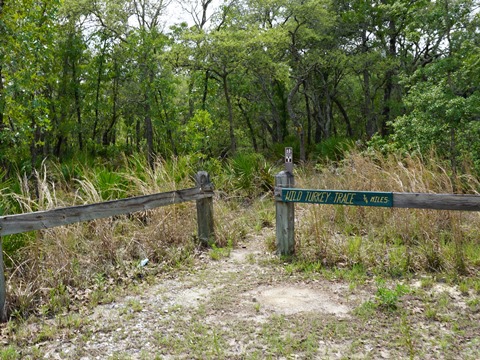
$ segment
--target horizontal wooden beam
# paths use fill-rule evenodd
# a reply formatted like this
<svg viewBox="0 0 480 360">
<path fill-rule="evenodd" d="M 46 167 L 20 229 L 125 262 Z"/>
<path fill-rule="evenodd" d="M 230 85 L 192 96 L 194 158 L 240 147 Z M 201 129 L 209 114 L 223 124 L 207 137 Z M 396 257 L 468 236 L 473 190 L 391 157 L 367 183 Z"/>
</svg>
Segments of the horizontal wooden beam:
<svg viewBox="0 0 480 360">
<path fill-rule="evenodd" d="M 480 195 L 468 195 L 446 194 L 413 193 L 393 193 L 393 207 L 402 208 L 412 208 L 425 209 L 444 210 L 475 211 L 480 211 Z"/>
<path fill-rule="evenodd" d="M 368 206 L 386 207 L 407 208 L 445 210 L 471 211 L 480 211 L 480 195 L 474 195 L 441 194 L 419 193 L 377 192 L 364 191 L 324 190 L 317 190 L 286 188 L 277 187 L 275 190 L 275 197 L 277 201 L 339 205 Z"/>
<path fill-rule="evenodd" d="M 286 202 L 294 202 L 318 204 L 343 205 L 362 206 L 387 207 L 392 207 L 393 201 L 393 197 L 391 192 L 352 191 L 336 190 L 321 190 L 305 189 L 283 188 L 281 190 L 281 201 Z"/>
<path fill-rule="evenodd" d="M 188 201 L 197 200 L 213 196 L 213 190 L 203 189 L 197 187 L 188 189 L 129 198 L 125 199 L 109 201 L 95 204 L 83 205 L 29 213 L 14 215 L 0 216 L 0 236 L 14 234 L 66 225 L 74 223 L 136 212 Z"/>
</svg>

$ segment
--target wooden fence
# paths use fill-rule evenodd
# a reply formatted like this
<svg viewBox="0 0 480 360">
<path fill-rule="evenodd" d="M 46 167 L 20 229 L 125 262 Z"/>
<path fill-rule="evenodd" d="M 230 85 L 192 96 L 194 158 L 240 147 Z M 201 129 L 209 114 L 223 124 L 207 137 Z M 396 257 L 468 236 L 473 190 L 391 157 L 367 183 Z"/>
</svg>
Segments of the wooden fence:
<svg viewBox="0 0 480 360">
<path fill-rule="evenodd" d="M 196 201 L 198 232 L 198 237 L 205 246 L 214 238 L 213 205 L 213 187 L 207 172 L 201 171 L 196 174 L 196 187 L 187 189 L 110 201 L 89 205 L 85 205 L 14 215 L 0 216 L 0 318 L 3 322 L 6 318 L 5 310 L 6 288 L 4 269 L 2 245 L 2 236 L 36 230 L 45 229 L 86 221 L 131 213 L 189 201 Z"/>
<path fill-rule="evenodd" d="M 295 246 L 294 231 L 294 203 L 304 203 L 357 206 L 409 208 L 443 210 L 480 211 L 480 195 L 465 195 L 418 193 L 381 192 L 361 191 L 299 189 L 294 187 L 294 177 L 292 173 L 292 150 L 288 147 L 285 151 L 285 170 L 275 176 L 276 225 L 276 234 L 277 254 L 282 255 L 293 255 Z"/>
</svg>

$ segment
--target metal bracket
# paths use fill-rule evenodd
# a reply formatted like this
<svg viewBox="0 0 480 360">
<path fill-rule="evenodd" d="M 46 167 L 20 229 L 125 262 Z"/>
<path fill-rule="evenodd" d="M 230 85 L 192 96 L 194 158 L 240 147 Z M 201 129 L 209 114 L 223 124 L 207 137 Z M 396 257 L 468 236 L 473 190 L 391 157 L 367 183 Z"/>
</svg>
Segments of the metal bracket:
<svg viewBox="0 0 480 360">
<path fill-rule="evenodd" d="M 289 174 L 293 174 L 293 148 L 289 147 L 286 147 L 285 150 L 285 171 L 291 173 Z"/>
</svg>

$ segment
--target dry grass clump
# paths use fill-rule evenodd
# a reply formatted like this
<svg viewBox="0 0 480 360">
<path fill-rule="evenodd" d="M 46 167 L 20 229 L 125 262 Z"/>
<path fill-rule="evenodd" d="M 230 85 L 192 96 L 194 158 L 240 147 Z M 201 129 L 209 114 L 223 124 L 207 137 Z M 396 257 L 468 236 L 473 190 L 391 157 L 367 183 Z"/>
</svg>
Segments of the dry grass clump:
<svg viewBox="0 0 480 360">
<path fill-rule="evenodd" d="M 33 312 L 47 314 L 57 313 L 71 307 L 73 299 L 96 303 L 105 301 L 106 291 L 117 285 L 127 284 L 144 274 L 190 265 L 200 245 L 196 238 L 197 229 L 195 201 L 161 208 L 40 231 L 9 236 L 4 239 L 6 254 L 7 299 L 8 313 L 13 317 L 22 318 Z M 103 164 L 67 167 L 63 165 L 44 163 L 33 179 L 18 177 L 18 190 L 8 195 L 17 208 L 13 212 L 26 212 L 93 203 L 128 197 L 169 191 L 194 187 L 194 165 L 189 157 L 167 160 L 158 159 L 154 169 L 150 168 L 145 160 L 137 157 L 125 157 L 117 161 L 120 165 L 115 169 Z M 218 196 L 214 202 L 216 247 L 233 246 L 247 234 L 250 222 L 255 216 L 246 212 L 238 199 L 222 200 Z M 138 266 L 143 259 L 150 259 L 147 270 Z"/>
<path fill-rule="evenodd" d="M 297 204 L 297 218 L 299 219 L 296 244 L 299 257 L 311 261 L 322 260 L 325 264 L 358 265 L 395 275 L 401 275 L 411 271 L 452 271 L 458 273 L 477 272 L 480 266 L 480 213 L 470 212 L 356 207 L 325 205 L 313 205 Z M 424 159 L 417 157 L 400 158 L 394 155 L 383 156 L 376 154 L 370 155 L 354 152 L 347 155 L 342 163 L 336 165 L 330 164 L 304 171 L 296 179 L 296 186 L 304 188 L 373 191 L 440 193 L 465 193 L 478 194 L 480 183 L 471 173 L 453 178 L 444 164 L 434 159 Z"/>
<path fill-rule="evenodd" d="M 11 250 L 6 253 L 7 311 L 12 317 L 24 317 L 32 312 L 49 314 L 65 310 L 70 306 L 70 302 L 80 294 L 87 303 L 108 287 L 104 284 L 126 284 L 143 275 L 138 265 L 141 260 L 149 259 L 151 267 L 159 271 L 189 263 L 198 245 L 195 241 L 196 227 L 196 216 L 195 201 L 141 212 L 23 234 L 4 237 L 5 248 Z M 24 212 L 49 209 L 59 207 L 94 203 L 112 199 L 167 191 L 195 186 L 188 170 L 176 168 L 177 164 L 159 161 L 154 171 L 137 159 L 129 159 L 121 171 L 113 172 L 105 168 L 95 169 L 82 169 L 80 177 L 71 182 L 63 181 L 59 168 L 43 166 L 33 182 L 20 178 L 21 193 L 9 194 Z M 181 179 L 174 179 L 182 170 Z M 35 182 L 36 194 L 31 193 Z"/>
</svg>

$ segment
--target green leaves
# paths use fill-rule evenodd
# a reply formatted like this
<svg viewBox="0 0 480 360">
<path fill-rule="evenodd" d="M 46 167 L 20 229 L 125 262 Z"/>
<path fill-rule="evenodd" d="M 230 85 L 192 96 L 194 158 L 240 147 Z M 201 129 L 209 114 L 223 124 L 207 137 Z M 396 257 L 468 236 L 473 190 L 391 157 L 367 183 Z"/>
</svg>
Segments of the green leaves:
<svg viewBox="0 0 480 360">
<path fill-rule="evenodd" d="M 0 20 L 0 156 L 5 164 L 29 162 L 31 167 L 50 154 L 64 159 L 79 150 L 102 156 L 125 151 L 167 156 L 191 151 L 218 158 L 236 150 L 275 153 L 287 139 L 294 141 L 304 157 L 333 137 L 369 138 L 377 132 L 396 148 L 425 150 L 438 145 L 447 157 L 477 158 L 476 142 L 467 147 L 478 134 L 480 72 L 479 19 L 473 0 L 411 1 L 316 0 L 296 1 L 250 0 L 227 2 L 216 8 L 206 0 L 196 7 L 194 1 L 181 6 L 190 10 L 195 24 L 176 24 L 166 31 L 165 2 L 146 1 L 138 2 L 104 0 L 98 1 L 14 0 L 5 3 Z M 197 135 L 207 131 L 210 140 L 204 144 Z"/>
</svg>

